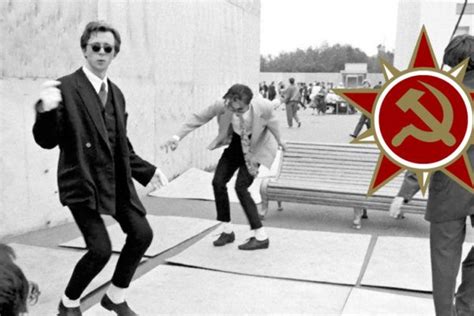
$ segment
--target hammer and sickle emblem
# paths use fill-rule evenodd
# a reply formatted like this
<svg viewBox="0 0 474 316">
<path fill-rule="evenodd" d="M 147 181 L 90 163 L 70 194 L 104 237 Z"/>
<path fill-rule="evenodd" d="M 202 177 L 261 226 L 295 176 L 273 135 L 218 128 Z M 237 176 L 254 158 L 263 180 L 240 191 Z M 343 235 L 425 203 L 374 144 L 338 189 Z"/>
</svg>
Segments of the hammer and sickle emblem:
<svg viewBox="0 0 474 316">
<path fill-rule="evenodd" d="M 445 95 L 435 88 L 428 84 L 423 82 L 419 82 L 424 86 L 438 99 L 442 107 L 443 115 L 443 121 L 440 122 L 418 101 L 425 92 L 414 89 L 409 89 L 396 103 L 399 108 L 405 112 L 411 110 L 424 121 L 424 122 L 432 131 L 425 131 L 418 128 L 411 124 L 402 128 L 400 132 L 392 139 L 392 145 L 399 147 L 408 136 L 412 136 L 417 139 L 426 142 L 435 142 L 441 140 L 446 146 L 453 146 L 457 140 L 455 138 L 450 132 L 453 120 L 453 110 L 450 102 Z"/>
</svg>

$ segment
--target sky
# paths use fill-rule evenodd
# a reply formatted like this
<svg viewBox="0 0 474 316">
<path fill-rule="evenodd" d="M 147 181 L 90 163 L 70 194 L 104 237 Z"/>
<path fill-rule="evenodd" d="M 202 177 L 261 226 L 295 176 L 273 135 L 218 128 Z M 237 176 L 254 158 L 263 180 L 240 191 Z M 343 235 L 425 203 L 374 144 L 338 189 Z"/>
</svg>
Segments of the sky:
<svg viewBox="0 0 474 316">
<path fill-rule="evenodd" d="M 349 44 L 354 47 L 359 48 L 370 56 L 377 54 L 377 44 L 384 44 L 388 50 L 394 50 L 395 40 L 398 0 L 261 0 L 261 32 L 260 51 L 262 55 L 271 55 L 276 56 L 281 52 L 287 52 L 294 51 L 298 48 L 305 50 L 310 46 L 314 48 L 319 46 L 325 42 L 331 45 L 338 43 L 343 44 Z"/>
</svg>

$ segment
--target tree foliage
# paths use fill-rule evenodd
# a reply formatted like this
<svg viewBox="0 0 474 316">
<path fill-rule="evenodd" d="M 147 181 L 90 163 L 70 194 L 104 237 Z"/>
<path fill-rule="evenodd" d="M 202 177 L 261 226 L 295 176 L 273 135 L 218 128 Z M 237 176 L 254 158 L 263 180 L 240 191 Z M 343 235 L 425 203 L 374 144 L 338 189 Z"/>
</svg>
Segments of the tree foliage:
<svg viewBox="0 0 474 316">
<path fill-rule="evenodd" d="M 362 51 L 349 45 L 343 45 L 337 44 L 330 46 L 326 43 L 316 48 L 311 47 L 305 50 L 299 49 L 293 52 L 284 52 L 275 57 L 270 55 L 260 57 L 260 68 L 261 72 L 339 72 L 344 69 L 345 63 L 367 63 L 368 67 L 368 72 L 375 73 L 381 72 L 379 58 L 382 58 L 393 65 L 394 52 L 388 52 L 379 44 L 379 50 L 377 55 L 369 57 Z"/>
</svg>

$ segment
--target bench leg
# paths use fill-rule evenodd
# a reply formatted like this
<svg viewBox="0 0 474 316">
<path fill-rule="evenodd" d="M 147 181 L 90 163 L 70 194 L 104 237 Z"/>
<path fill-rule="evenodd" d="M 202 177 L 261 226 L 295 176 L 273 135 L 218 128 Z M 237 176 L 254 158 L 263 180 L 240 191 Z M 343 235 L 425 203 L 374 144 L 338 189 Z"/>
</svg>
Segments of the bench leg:
<svg viewBox="0 0 474 316">
<path fill-rule="evenodd" d="M 352 228 L 357 229 L 361 229 L 361 219 L 363 215 L 364 211 L 364 209 L 362 208 L 354 208 L 354 215 Z"/>
<path fill-rule="evenodd" d="M 281 201 L 277 201 L 278 206 L 277 210 L 279 211 L 283 211 L 282 202 Z"/>
</svg>

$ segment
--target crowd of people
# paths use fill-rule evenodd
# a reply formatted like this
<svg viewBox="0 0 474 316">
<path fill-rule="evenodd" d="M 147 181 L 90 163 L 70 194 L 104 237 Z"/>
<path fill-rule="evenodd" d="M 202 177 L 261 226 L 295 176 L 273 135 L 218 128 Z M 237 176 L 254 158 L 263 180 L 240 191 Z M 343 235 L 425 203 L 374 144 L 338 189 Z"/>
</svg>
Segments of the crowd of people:
<svg viewBox="0 0 474 316">
<path fill-rule="evenodd" d="M 297 101 L 300 107 L 304 109 L 309 108 L 313 109 L 313 114 L 325 114 L 328 106 L 333 106 L 335 111 L 337 106 L 343 103 L 342 99 L 335 94 L 332 90 L 334 88 L 344 88 L 344 84 L 340 83 L 336 86 L 333 82 L 323 82 L 315 81 L 308 84 L 305 82 L 299 82 L 295 84 L 295 78 L 290 78 L 286 85 L 282 80 L 276 84 L 273 80 L 268 86 L 265 81 L 264 81 L 259 84 L 259 92 L 262 97 L 270 100 L 276 108 L 285 103 L 285 95 L 289 87 L 295 87 L 298 93 L 297 97 L 293 95 L 292 96 L 293 101 Z M 355 110 L 351 108 L 350 112 L 355 114 Z M 295 89 L 291 88 L 292 92 Z"/>
<path fill-rule="evenodd" d="M 335 86 L 333 82 L 312 82 L 308 84 L 301 82 L 295 83 L 295 78 L 289 78 L 286 86 L 281 80 L 276 86 L 273 80 L 268 87 L 265 81 L 259 83 L 259 92 L 262 97 L 271 101 L 275 109 L 280 108 L 286 110 L 288 127 L 293 127 L 293 119 L 299 128 L 302 123 L 297 114 L 299 109 L 312 109 L 312 115 L 321 115 L 326 114 L 328 108 L 332 107 L 333 113 L 343 112 L 349 114 L 356 114 L 357 110 L 334 92 L 333 89 L 345 89 L 344 84 L 342 82 Z M 368 130 L 370 127 L 370 120 L 362 113 L 360 118 L 354 130 L 349 136 L 356 138 L 365 124 Z M 371 87 L 370 81 L 366 79 L 362 81 L 361 85 L 355 88 L 361 88 L 366 89 Z M 378 90 L 383 85 L 380 80 L 373 88 Z"/>
</svg>

